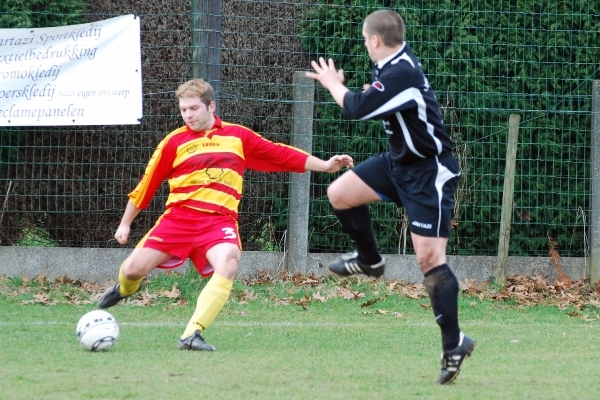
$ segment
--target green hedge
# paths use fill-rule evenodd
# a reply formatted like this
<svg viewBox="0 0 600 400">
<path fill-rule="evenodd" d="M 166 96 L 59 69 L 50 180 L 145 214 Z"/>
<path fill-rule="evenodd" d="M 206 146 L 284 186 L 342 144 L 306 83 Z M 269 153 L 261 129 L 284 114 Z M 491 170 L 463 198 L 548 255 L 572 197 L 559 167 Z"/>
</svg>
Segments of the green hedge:
<svg viewBox="0 0 600 400">
<path fill-rule="evenodd" d="M 83 23 L 82 15 L 86 9 L 86 2 L 79 0 L 3 0 L 0 3 L 0 29 L 7 28 L 29 28 L 50 27 L 71 25 Z"/>
<path fill-rule="evenodd" d="M 542 5 L 536 1 L 437 1 L 423 0 L 415 7 L 405 5 L 394 9 L 403 16 L 406 26 L 406 40 L 420 60 L 443 108 L 448 131 L 454 140 L 462 169 L 454 234 L 449 243 L 449 254 L 496 255 L 497 251 L 509 114 L 519 114 L 521 119 L 510 255 L 548 256 L 550 238 L 557 240 L 557 250 L 564 256 L 584 256 L 588 218 L 591 109 L 591 80 L 600 79 L 600 19 L 598 3 L 549 0 Z M 347 85 L 357 91 L 370 79 L 371 63 L 367 56 L 361 32 L 364 17 L 374 10 L 389 7 L 391 2 L 368 0 L 351 1 L 321 0 L 315 6 L 307 8 L 302 25 L 303 46 L 313 59 L 319 56 L 331 57 L 346 73 Z M 347 121 L 342 118 L 341 111 L 327 92 L 318 88 L 314 144 L 316 154 L 322 156 L 339 152 L 349 152 L 359 162 L 388 146 L 380 122 Z M 340 252 L 351 247 L 332 214 L 324 193 L 331 177 L 313 174 L 315 200 L 311 206 L 311 251 Z M 402 212 L 391 205 L 376 204 L 371 207 L 380 250 L 388 254 L 404 251 L 401 221 Z"/>
</svg>

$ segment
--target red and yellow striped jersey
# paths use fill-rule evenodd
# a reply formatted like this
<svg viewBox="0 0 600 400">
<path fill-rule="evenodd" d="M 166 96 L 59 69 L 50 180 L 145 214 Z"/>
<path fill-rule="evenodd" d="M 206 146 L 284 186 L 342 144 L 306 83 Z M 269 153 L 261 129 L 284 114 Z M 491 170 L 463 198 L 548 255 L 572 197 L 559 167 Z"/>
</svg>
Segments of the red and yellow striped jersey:
<svg viewBox="0 0 600 400">
<path fill-rule="evenodd" d="M 243 126 L 221 121 L 215 114 L 215 125 L 209 130 L 196 132 L 184 126 L 173 131 L 160 142 L 150 160 L 139 184 L 128 196 L 137 208 L 144 209 L 149 205 L 150 201 L 164 180 L 168 179 L 170 191 L 165 207 L 187 207 L 206 212 L 217 213 L 231 216 L 237 220 L 238 208 L 242 193 L 244 170 L 249 169 L 266 172 L 305 172 L 305 164 L 309 154 L 297 148 L 283 144 L 271 142 L 252 130 Z"/>
</svg>

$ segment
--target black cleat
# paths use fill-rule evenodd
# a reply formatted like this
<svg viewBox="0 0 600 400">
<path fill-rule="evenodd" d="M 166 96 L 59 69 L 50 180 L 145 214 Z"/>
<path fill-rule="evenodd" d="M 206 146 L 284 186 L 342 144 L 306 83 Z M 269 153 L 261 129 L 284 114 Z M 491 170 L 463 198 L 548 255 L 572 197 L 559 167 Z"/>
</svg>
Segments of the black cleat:
<svg viewBox="0 0 600 400">
<path fill-rule="evenodd" d="M 475 342 L 470 338 L 461 332 L 459 344 L 456 348 L 450 351 L 446 351 L 442 353 L 441 370 L 441 374 L 437 382 L 438 384 L 443 385 L 450 383 L 459 375 L 461 365 L 466 358 L 470 356 L 475 346 Z"/>
<path fill-rule="evenodd" d="M 382 257 L 381 261 L 373 265 L 366 265 L 358 260 L 358 253 L 356 252 L 344 254 L 340 259 L 328 264 L 328 269 L 333 273 L 339 276 L 347 277 L 348 276 L 362 274 L 372 277 L 379 277 L 384 274 L 385 264 L 385 258 Z"/>
<path fill-rule="evenodd" d="M 106 291 L 102 296 L 98 302 L 98 308 L 103 309 L 109 308 L 115 305 L 128 296 L 121 296 L 119 292 L 119 284 L 117 283 Z"/>
<path fill-rule="evenodd" d="M 203 351 L 214 351 L 217 349 L 213 345 L 206 343 L 201 335 L 201 330 L 195 330 L 194 334 L 184 339 L 180 338 L 179 340 L 178 347 L 180 350 Z"/>
</svg>

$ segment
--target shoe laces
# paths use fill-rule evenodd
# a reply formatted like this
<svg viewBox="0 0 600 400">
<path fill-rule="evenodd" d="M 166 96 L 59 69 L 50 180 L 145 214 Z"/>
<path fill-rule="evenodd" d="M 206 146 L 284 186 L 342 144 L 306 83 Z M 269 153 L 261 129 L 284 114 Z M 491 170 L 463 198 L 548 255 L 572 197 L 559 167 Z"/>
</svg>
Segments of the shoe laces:
<svg viewBox="0 0 600 400">
<path fill-rule="evenodd" d="M 454 354 L 450 351 L 442 352 L 442 357 L 441 368 L 450 372 L 454 372 L 457 371 L 462 357 L 460 354 Z"/>
</svg>

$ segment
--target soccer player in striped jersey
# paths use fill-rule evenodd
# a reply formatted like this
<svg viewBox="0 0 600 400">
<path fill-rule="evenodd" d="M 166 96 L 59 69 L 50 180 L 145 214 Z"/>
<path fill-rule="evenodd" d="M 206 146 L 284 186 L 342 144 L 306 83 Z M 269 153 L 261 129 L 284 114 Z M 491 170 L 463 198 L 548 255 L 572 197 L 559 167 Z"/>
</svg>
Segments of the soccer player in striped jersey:
<svg viewBox="0 0 600 400">
<path fill-rule="evenodd" d="M 156 268 L 170 269 L 180 266 L 189 257 L 202 276 L 211 278 L 199 295 L 195 311 L 179 340 L 178 347 L 183 350 L 215 350 L 214 346 L 205 342 L 202 334 L 210 325 L 228 300 L 241 256 L 241 244 L 238 227 L 238 207 L 242 194 L 243 176 L 246 169 L 268 172 L 298 172 L 313 171 L 334 173 L 345 167 L 353 167 L 353 159 L 347 155 L 336 155 L 325 161 L 289 145 L 271 142 L 252 130 L 240 125 L 222 121 L 215 113 L 215 99 L 212 87 L 203 80 L 197 79 L 182 84 L 175 93 L 185 125 L 168 134 L 158 145 L 147 166 L 141 181 L 131 193 L 115 237 L 120 244 L 125 244 L 129 236 L 131 223 L 141 210 L 147 207 L 164 180 L 168 180 L 170 191 L 163 214 L 121 265 L 117 283 L 103 294 L 98 303 L 98 308 L 108 308 L 137 292 L 144 277 Z"/>
<path fill-rule="evenodd" d="M 458 164 L 452 153 L 452 142 L 445 130 L 440 106 L 418 60 L 404 40 L 404 24 L 400 15 L 390 10 L 379 10 L 368 15 L 364 22 L 362 33 L 367 51 L 373 63 L 372 82 L 363 86 L 362 92 L 352 92 L 344 84 L 343 70 L 336 70 L 333 60 L 320 59 L 311 63 L 314 70 L 305 74 L 309 77 L 318 80 L 331 94 L 348 118 L 365 120 L 378 119 L 382 121 L 389 145 L 388 151 L 374 156 L 339 177 L 328 187 L 328 196 L 336 215 L 356 246 L 356 251 L 345 255 L 328 265 L 329 270 L 338 275 L 345 276 L 360 274 L 377 277 L 384 273 L 385 260 L 378 251 L 372 228 L 368 204 L 381 201 L 392 201 L 405 208 L 408 216 L 412 242 L 437 323 L 441 329 L 443 351 L 439 384 L 451 383 L 458 374 L 462 363 L 474 350 L 474 341 L 460 331 L 458 317 L 458 282 L 446 259 L 446 250 L 459 172 Z"/>
</svg>

